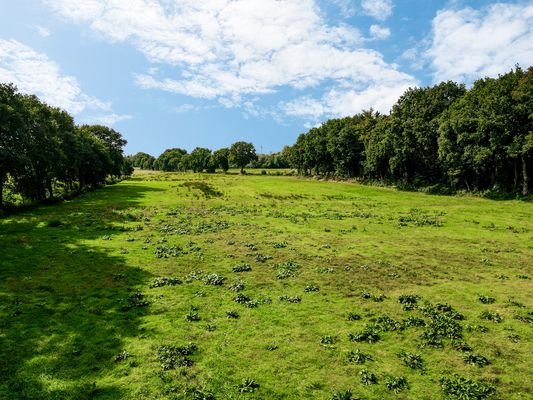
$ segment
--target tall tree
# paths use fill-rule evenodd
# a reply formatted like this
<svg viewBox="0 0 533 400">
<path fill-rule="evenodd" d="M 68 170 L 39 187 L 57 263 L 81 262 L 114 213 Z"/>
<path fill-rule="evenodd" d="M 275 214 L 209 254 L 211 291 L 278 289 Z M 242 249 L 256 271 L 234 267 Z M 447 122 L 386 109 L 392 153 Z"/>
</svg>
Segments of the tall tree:
<svg viewBox="0 0 533 400">
<path fill-rule="evenodd" d="M 240 168 L 241 175 L 244 173 L 244 167 L 251 162 L 257 159 L 256 150 L 252 143 L 244 142 L 245 141 L 240 141 L 231 145 L 230 150 L 230 161 L 235 165 Z"/>
<path fill-rule="evenodd" d="M 222 148 L 213 152 L 213 161 L 215 166 L 221 169 L 226 173 L 229 169 L 229 158 L 230 152 L 228 148 Z"/>
</svg>

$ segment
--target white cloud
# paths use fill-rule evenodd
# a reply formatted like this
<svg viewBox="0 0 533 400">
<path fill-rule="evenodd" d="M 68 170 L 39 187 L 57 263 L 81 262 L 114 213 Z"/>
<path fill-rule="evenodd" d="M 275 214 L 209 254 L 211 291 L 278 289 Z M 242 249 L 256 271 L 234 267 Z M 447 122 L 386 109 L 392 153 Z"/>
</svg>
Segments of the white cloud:
<svg viewBox="0 0 533 400">
<path fill-rule="evenodd" d="M 328 92 L 319 100 L 308 97 L 304 97 L 279 105 L 287 115 L 308 118 L 315 120 L 334 117 L 339 117 L 353 115 L 363 110 L 367 110 L 371 108 L 382 113 L 388 113 L 393 105 L 398 99 L 408 88 L 413 86 L 413 82 L 407 82 L 387 85 L 373 85 L 362 90 L 357 90 L 347 89 L 345 90 L 333 89 Z"/>
<path fill-rule="evenodd" d="M 107 40 L 131 43 L 154 64 L 162 63 L 175 67 L 176 74 L 166 76 L 151 69 L 146 73 L 135 74 L 135 83 L 144 89 L 158 89 L 193 97 L 214 100 L 226 107 L 242 106 L 253 96 L 276 92 L 284 86 L 300 90 L 315 88 L 326 83 L 330 89 L 346 91 L 346 87 L 359 92 L 371 87 L 390 87 L 407 82 L 414 83 L 414 78 L 399 71 L 396 66 L 385 62 L 380 53 L 363 47 L 365 41 L 357 28 L 344 25 L 331 25 L 325 22 L 322 12 L 314 0 L 182 0 L 178 1 L 158 0 L 43 0 L 65 18 L 75 22 L 82 22 Z M 392 3 L 386 0 L 374 1 L 365 0 L 363 5 L 365 12 L 379 19 L 385 19 L 392 12 Z M 374 30 L 376 37 L 388 35 L 385 27 Z"/>
<path fill-rule="evenodd" d="M 119 122 L 124 121 L 131 120 L 133 116 L 129 115 L 120 115 L 113 113 L 109 114 L 90 118 L 91 122 L 106 125 L 114 125 Z"/>
<path fill-rule="evenodd" d="M 388 18 L 392 13 L 393 5 L 392 0 L 362 0 L 361 5 L 364 13 L 375 18 L 379 20 L 384 20 Z"/>
<path fill-rule="evenodd" d="M 372 37 L 379 40 L 384 40 L 390 37 L 391 33 L 390 29 L 386 27 L 384 27 L 377 25 L 371 25 L 370 29 L 369 30 Z"/>
<path fill-rule="evenodd" d="M 426 54 L 431 64 L 435 81 L 450 79 L 468 83 L 476 79 L 487 76 L 495 76 L 508 70 L 518 63 L 525 67 L 533 64 L 533 5 L 494 4 L 482 10 L 467 8 L 460 10 L 443 10 L 439 12 L 433 21 L 432 42 Z"/>
<path fill-rule="evenodd" d="M 50 30 L 48 28 L 38 25 L 34 28 L 36 28 L 39 35 L 43 37 L 49 37 L 51 34 Z"/>
<path fill-rule="evenodd" d="M 65 109 L 74 114 L 78 114 L 87 109 L 106 111 L 111 111 L 111 104 L 83 93 L 75 77 L 62 75 L 57 64 L 46 56 L 15 40 L 8 40 L 0 39 L 0 82 L 14 83 L 22 93 L 37 94 L 42 100 L 52 105 Z"/>
</svg>

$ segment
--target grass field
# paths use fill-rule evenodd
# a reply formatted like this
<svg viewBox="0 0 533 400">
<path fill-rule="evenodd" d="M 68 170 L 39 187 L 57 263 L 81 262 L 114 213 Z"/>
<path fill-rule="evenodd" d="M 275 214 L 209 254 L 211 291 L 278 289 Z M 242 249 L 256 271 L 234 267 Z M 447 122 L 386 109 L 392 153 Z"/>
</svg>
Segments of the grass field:
<svg viewBox="0 0 533 400">
<path fill-rule="evenodd" d="M 356 399 L 533 399 L 533 282 L 533 204 L 519 201 L 495 201 L 471 197 L 435 196 L 346 183 L 322 182 L 294 177 L 137 173 L 133 178 L 59 205 L 45 206 L 0 220 L 0 399 Z"/>
</svg>

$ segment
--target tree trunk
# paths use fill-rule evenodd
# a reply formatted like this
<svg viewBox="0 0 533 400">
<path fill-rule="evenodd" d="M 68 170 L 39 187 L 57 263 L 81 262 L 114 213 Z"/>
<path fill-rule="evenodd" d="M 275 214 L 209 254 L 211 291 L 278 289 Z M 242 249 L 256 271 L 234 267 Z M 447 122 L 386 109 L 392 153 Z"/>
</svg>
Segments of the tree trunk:
<svg viewBox="0 0 533 400">
<path fill-rule="evenodd" d="M 527 168 L 527 164 L 526 157 L 527 159 L 527 154 L 522 154 L 522 164 L 523 184 L 522 193 L 524 196 L 528 195 L 529 187 L 529 182 Z"/>
<path fill-rule="evenodd" d="M 514 160 L 514 177 L 513 188 L 516 193 L 518 186 L 519 173 L 518 175 L 518 161 L 516 157 Z"/>
</svg>

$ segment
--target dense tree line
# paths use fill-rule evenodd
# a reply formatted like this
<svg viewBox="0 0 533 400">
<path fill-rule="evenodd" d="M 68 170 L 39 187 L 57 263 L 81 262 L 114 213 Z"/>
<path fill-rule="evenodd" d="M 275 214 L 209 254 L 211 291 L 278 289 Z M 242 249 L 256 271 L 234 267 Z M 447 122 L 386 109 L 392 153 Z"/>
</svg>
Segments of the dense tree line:
<svg viewBox="0 0 533 400">
<path fill-rule="evenodd" d="M 49 106 L 33 95 L 24 95 L 18 92 L 16 86 L 9 84 L 0 84 L 0 209 L 4 206 L 6 196 L 19 196 L 24 200 L 40 201 L 52 198 L 58 194 L 75 193 L 88 188 L 104 184 L 109 177 L 116 178 L 130 174 L 132 169 L 123 156 L 123 148 L 126 142 L 119 133 L 107 127 L 98 125 L 89 125 L 77 126 L 72 116 L 61 109 Z"/>
<path fill-rule="evenodd" d="M 215 151 L 205 148 L 197 147 L 190 153 L 183 149 L 177 148 L 167 149 L 157 158 L 142 152 L 126 157 L 133 167 L 150 170 L 167 171 L 181 171 L 206 172 L 213 173 L 216 169 L 220 169 L 225 172 L 229 170 L 230 166 L 240 168 L 242 174 L 247 165 L 253 166 L 258 159 L 255 148 L 252 143 L 240 141 L 235 143 L 229 148 L 223 148 Z"/>
<path fill-rule="evenodd" d="M 408 89 L 393 107 L 389 115 L 383 115 L 371 110 L 346 118 L 330 120 L 304 134 L 300 135 L 294 145 L 285 147 L 281 155 L 291 166 L 303 174 L 350 177 L 381 181 L 409 187 L 433 187 L 440 190 L 492 190 L 522 193 L 526 195 L 530 192 L 533 167 L 533 66 L 525 71 L 518 67 L 496 78 L 487 78 L 476 81 L 468 91 L 463 85 L 448 81 L 431 87 Z"/>
</svg>

